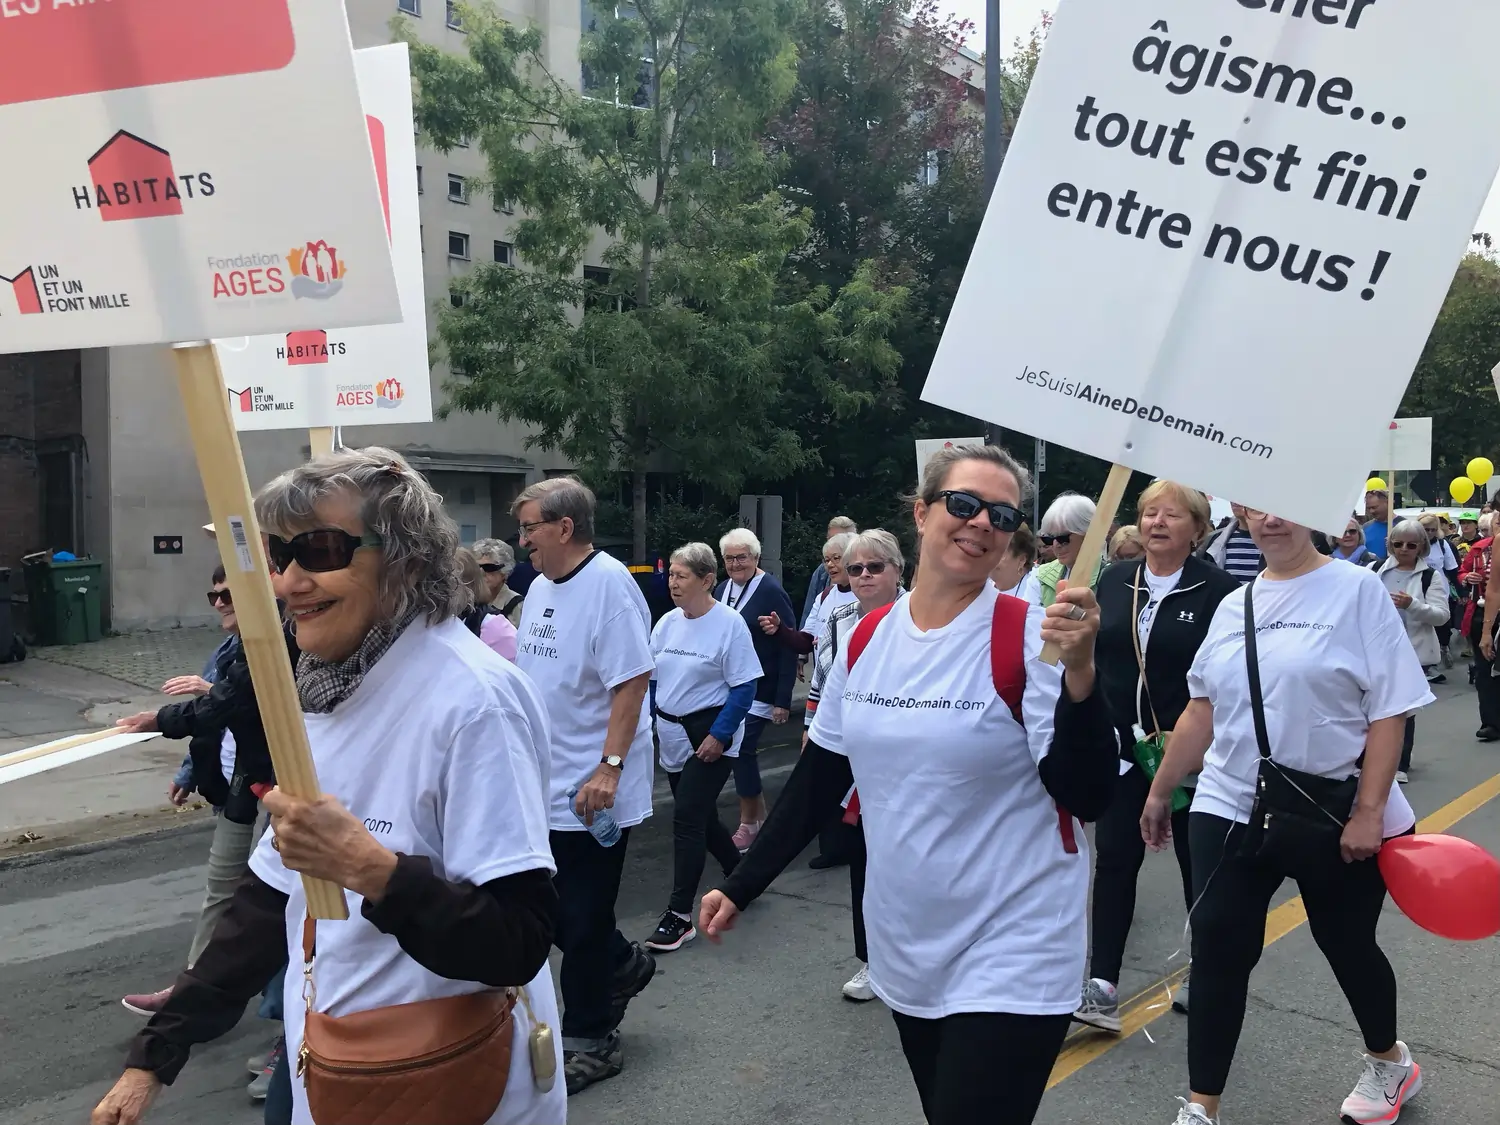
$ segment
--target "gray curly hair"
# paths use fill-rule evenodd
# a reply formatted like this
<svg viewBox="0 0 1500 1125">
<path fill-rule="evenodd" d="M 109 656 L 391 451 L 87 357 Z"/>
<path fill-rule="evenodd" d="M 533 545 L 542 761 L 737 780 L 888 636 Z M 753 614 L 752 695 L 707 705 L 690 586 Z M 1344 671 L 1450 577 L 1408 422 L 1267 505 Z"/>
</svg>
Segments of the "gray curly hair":
<svg viewBox="0 0 1500 1125">
<path fill-rule="evenodd" d="M 382 609 L 389 621 L 402 621 L 414 610 L 435 625 L 466 610 L 470 600 L 457 554 L 460 541 L 459 528 L 445 512 L 440 494 L 397 453 L 382 446 L 324 454 L 273 479 L 258 492 L 254 506 L 261 531 L 284 538 L 327 525 L 316 510 L 323 502 L 346 497 L 356 502 L 362 524 L 382 537 L 383 567 L 378 588 Z"/>
</svg>

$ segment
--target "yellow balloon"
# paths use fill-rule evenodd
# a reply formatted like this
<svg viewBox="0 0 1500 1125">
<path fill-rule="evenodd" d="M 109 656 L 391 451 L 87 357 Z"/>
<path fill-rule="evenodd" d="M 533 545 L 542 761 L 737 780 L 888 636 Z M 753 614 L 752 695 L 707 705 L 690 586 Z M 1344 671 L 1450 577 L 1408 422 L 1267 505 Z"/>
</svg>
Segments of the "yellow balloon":
<svg viewBox="0 0 1500 1125">
<path fill-rule="evenodd" d="M 1490 459 L 1483 457 L 1479 457 L 1470 461 L 1467 466 L 1466 474 L 1475 486 L 1482 486 L 1488 483 L 1493 476 L 1495 471 L 1494 465 Z"/>
<path fill-rule="evenodd" d="M 1388 488 L 1384 479 L 1379 477 L 1371 477 L 1366 481 L 1365 491 L 1384 491 Z"/>
<path fill-rule="evenodd" d="M 1450 483 L 1449 494 L 1454 500 L 1460 503 L 1466 502 L 1475 492 L 1475 483 L 1467 477 L 1457 477 Z"/>
</svg>

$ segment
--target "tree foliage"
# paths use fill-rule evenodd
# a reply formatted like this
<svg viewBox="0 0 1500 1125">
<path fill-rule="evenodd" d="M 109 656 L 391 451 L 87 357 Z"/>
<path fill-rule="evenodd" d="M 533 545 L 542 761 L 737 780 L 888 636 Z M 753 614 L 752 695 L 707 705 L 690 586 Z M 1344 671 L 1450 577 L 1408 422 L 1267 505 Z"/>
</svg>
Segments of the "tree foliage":
<svg viewBox="0 0 1500 1125">
<path fill-rule="evenodd" d="M 456 376 L 448 389 L 452 406 L 529 424 L 529 446 L 558 448 L 596 480 L 622 468 L 632 474 L 634 549 L 646 553 L 646 471 L 663 464 L 730 494 L 748 477 L 783 477 L 817 464 L 819 455 L 781 410 L 784 388 L 792 382 L 837 417 L 871 403 L 899 362 L 887 339 L 904 306 L 906 293 L 857 268 L 841 286 L 788 284 L 789 263 L 807 251 L 811 218 L 777 191 L 781 160 L 763 143 L 768 122 L 792 93 L 796 78 L 791 1 L 637 0 L 632 8 L 599 7 L 580 47 L 581 77 L 550 68 L 541 31 L 515 27 L 489 9 L 463 8 L 468 57 L 452 55 L 408 36 L 417 86 L 416 120 L 440 151 L 469 140 L 488 158 L 490 195 L 520 212 L 513 242 L 522 268 L 485 264 L 452 285 L 458 305 L 440 318 L 439 338 Z M 591 252 L 608 273 L 578 276 Z"/>
</svg>

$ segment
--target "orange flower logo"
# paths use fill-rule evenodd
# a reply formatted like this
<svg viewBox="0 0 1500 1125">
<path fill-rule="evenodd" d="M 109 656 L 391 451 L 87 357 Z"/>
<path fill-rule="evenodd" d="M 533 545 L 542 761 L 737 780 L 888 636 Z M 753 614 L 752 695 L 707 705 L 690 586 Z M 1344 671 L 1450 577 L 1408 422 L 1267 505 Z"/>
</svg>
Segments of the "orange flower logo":
<svg viewBox="0 0 1500 1125">
<path fill-rule="evenodd" d="M 348 265 L 339 257 L 337 249 L 323 240 L 307 242 L 302 248 L 294 248 L 288 252 L 288 263 L 292 276 L 292 291 L 296 298 L 327 299 L 342 289 L 342 279 L 348 274 Z"/>
<path fill-rule="evenodd" d="M 376 383 L 374 388 L 377 407 L 393 408 L 398 406 L 404 397 L 404 390 L 402 384 L 396 379 L 386 379 Z"/>
</svg>

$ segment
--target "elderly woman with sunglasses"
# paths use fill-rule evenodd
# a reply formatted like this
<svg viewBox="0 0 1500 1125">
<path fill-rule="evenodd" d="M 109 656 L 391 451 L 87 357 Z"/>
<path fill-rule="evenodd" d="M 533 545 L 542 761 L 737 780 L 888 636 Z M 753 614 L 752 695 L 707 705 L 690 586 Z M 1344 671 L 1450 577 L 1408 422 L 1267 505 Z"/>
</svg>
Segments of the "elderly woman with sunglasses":
<svg viewBox="0 0 1500 1125">
<path fill-rule="evenodd" d="M 519 629 L 524 597 L 510 588 L 509 579 L 516 567 L 515 551 L 508 544 L 496 538 L 485 538 L 476 541 L 471 548 L 480 568 L 483 573 L 486 593 L 485 603 L 491 605 L 514 626 Z"/>
<path fill-rule="evenodd" d="M 1040 543 L 1054 551 L 1054 559 L 1034 570 L 1023 585 L 1020 596 L 1045 608 L 1055 600 L 1061 579 L 1070 579 L 1084 538 L 1095 512 L 1095 504 L 1087 497 L 1068 491 L 1053 501 L 1041 519 Z M 1090 587 L 1096 586 L 1104 561 L 1102 557 L 1091 561 Z"/>
<path fill-rule="evenodd" d="M 1424 523 L 1405 519 L 1392 528 L 1388 541 L 1390 556 L 1377 571 L 1399 613 L 1408 637 L 1420 663 L 1427 669 L 1438 665 L 1443 657 L 1438 627 L 1446 625 L 1450 616 L 1449 585 L 1444 573 L 1430 564 L 1428 552 L 1430 543 Z M 1406 783 L 1414 742 L 1415 715 L 1407 715 L 1405 723 L 1401 756 L 1396 777 L 1398 782 Z M 1430 678 L 1430 682 L 1443 682 L 1441 674 Z"/>
<path fill-rule="evenodd" d="M 722 889 L 703 896 L 699 926 L 715 942 L 833 815 L 856 783 L 869 858 L 865 895 L 870 989 L 893 1010 L 903 1048 L 929 1125 L 1030 1125 L 1077 1004 L 1085 957 L 1088 845 L 1072 813 L 1092 820 L 1107 804 L 1117 776 L 1118 740 L 1096 681 L 1093 652 L 1099 614 L 1092 590 L 1063 588 L 1047 610 L 1001 595 L 989 577 L 1020 522 L 1029 475 L 1006 451 L 989 446 L 948 448 L 929 460 L 913 508 L 922 560 L 910 595 L 865 615 L 832 662 L 807 745 L 757 841 Z M 1060 667 L 1040 659 L 1044 640 L 1060 645 Z"/>
<path fill-rule="evenodd" d="M 198 963 L 179 977 L 171 997 L 131 1045 L 125 1074 L 93 1113 L 95 1125 L 129 1125 L 181 1070 L 192 1047 L 225 1034 L 293 950 L 302 961 L 306 904 L 300 874 L 345 887 L 350 919 L 316 927 L 309 992 L 296 972 L 286 974 L 285 1031 L 289 1056 L 300 1059 L 307 1011 L 337 1019 L 361 1012 L 390 1024 L 393 1006 L 491 992 L 497 1010 L 512 1003 L 496 990 L 520 990 L 511 1013 L 511 1058 L 505 1090 L 486 1119 L 489 1125 L 554 1125 L 566 1119 L 566 1091 L 546 1078 L 562 1066 L 557 1042 L 538 1057 L 529 1043 L 534 1021 L 556 1025 L 556 1001 L 547 962 L 556 904 L 547 826 L 549 727 L 544 705 L 526 676 L 481 643 L 456 617 L 468 599 L 457 572 L 458 532 L 432 488 L 395 453 L 377 448 L 327 454 L 270 482 L 256 499 L 280 595 L 301 645 L 296 684 L 323 797 L 309 801 L 273 791 L 264 798 L 273 826 L 251 859 L 251 870 Z M 312 1125 L 305 1086 L 293 1083 L 296 1125 Z"/>
</svg>

